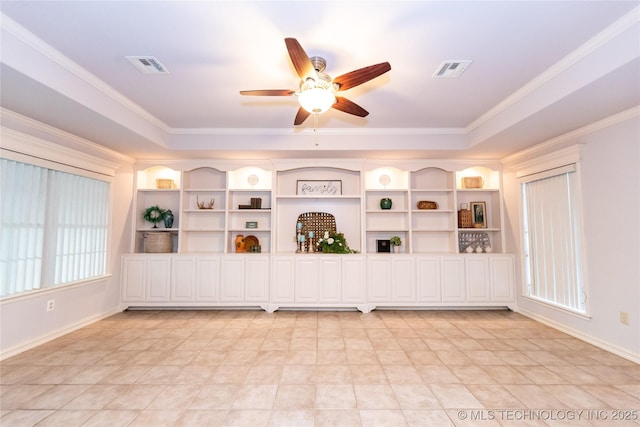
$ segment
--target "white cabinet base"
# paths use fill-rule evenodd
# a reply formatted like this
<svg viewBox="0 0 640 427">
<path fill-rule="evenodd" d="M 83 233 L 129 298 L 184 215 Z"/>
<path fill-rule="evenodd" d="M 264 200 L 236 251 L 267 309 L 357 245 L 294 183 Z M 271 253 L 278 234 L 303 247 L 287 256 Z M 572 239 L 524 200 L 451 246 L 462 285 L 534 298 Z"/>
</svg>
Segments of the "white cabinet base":
<svg viewBox="0 0 640 427">
<path fill-rule="evenodd" d="M 127 254 L 122 259 L 122 302 L 125 307 L 164 307 L 181 308 L 250 307 L 262 309 L 270 313 L 283 308 L 331 310 L 354 309 L 367 313 L 377 308 L 422 309 L 486 308 L 511 307 L 514 303 L 514 256 L 505 254 L 423 255 L 395 254 L 382 255 L 262 254 Z"/>
</svg>

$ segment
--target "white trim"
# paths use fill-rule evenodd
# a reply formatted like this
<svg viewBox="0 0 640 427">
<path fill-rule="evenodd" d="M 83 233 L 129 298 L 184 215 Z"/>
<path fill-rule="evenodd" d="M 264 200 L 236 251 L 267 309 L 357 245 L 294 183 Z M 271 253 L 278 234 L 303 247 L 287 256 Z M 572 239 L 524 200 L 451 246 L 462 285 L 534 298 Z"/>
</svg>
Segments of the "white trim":
<svg viewBox="0 0 640 427">
<path fill-rule="evenodd" d="M 465 127 L 466 131 L 470 133 L 515 104 L 529 96 L 538 89 L 559 75 L 572 67 L 598 49 L 610 42 L 625 31 L 637 24 L 640 16 L 640 7 L 636 7 L 609 26 L 576 49 L 508 97 L 493 108 Z"/>
<path fill-rule="evenodd" d="M 41 166 L 67 171 L 60 166 L 67 166 L 101 175 L 99 179 L 103 180 L 107 177 L 114 177 L 119 166 L 118 164 L 53 143 L 9 128 L 0 127 L 0 136 L 2 143 L 1 156 L 13 160 L 25 162 L 25 155 L 33 160 L 27 162 Z"/>
<path fill-rule="evenodd" d="M 597 121 L 546 141 L 503 158 L 501 162 L 511 168 L 511 164 L 517 164 L 541 153 L 556 149 L 556 147 L 565 143 L 607 128 L 640 116 L 640 106 L 636 106 L 617 114 Z"/>
<path fill-rule="evenodd" d="M 73 75 L 83 82 L 91 86 L 104 95 L 113 100 L 147 122 L 160 129 L 165 133 L 168 133 L 170 129 L 167 125 L 125 96 L 108 85 L 103 81 L 87 70 L 71 60 L 59 51 L 1 12 L 0 13 L 0 27 L 37 52 L 47 58 Z"/>
<path fill-rule="evenodd" d="M 99 158 L 130 164 L 134 163 L 135 159 L 131 157 L 87 139 L 78 136 L 20 114 L 0 106 L 0 116 L 2 119 L 2 128 L 13 129 L 18 132 L 36 137 L 41 134 L 40 139 L 46 140 L 52 143 L 59 145 L 63 144 L 72 149 L 89 154 L 92 153 Z"/>
<path fill-rule="evenodd" d="M 589 320 L 593 317 L 586 312 L 584 313 L 569 307 L 554 303 L 554 302 L 547 300 L 531 295 L 524 293 L 521 297 L 542 305 L 548 308 L 583 319 Z"/>
<path fill-rule="evenodd" d="M 518 308 L 515 312 L 558 330 L 578 339 L 582 340 L 597 347 L 610 352 L 635 363 L 640 364 L 640 354 L 636 354 L 595 337 L 591 336 L 548 318 L 540 315 L 536 313 Z"/>
<path fill-rule="evenodd" d="M 5 350 L 0 353 L 0 361 L 1 361 L 14 356 L 65 335 L 90 325 L 96 322 L 121 312 L 118 308 L 104 313 L 88 317 L 52 332 L 40 336 L 27 342 L 18 345 Z"/>
<path fill-rule="evenodd" d="M 20 301 L 21 300 L 28 299 L 36 297 L 40 297 L 47 294 L 54 293 L 63 290 L 68 290 L 92 284 L 101 281 L 107 280 L 113 277 L 111 273 L 106 273 L 102 275 L 73 282 L 69 282 L 61 285 L 54 286 L 50 286 L 38 289 L 7 295 L 0 297 L 0 306 Z"/>
<path fill-rule="evenodd" d="M 515 170 L 517 178 L 520 178 L 563 167 L 572 164 L 578 163 L 581 159 L 583 146 L 578 144 L 557 151 L 549 154 L 544 155 L 517 163 L 512 165 L 510 169 Z"/>
</svg>

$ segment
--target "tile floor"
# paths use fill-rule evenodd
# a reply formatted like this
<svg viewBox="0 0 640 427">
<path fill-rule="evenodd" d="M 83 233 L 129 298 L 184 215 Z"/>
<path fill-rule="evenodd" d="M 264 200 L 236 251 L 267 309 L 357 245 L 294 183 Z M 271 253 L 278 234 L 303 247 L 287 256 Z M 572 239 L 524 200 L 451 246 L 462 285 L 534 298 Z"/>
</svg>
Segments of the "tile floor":
<svg viewBox="0 0 640 427">
<path fill-rule="evenodd" d="M 509 311 L 375 311 L 371 313 L 287 311 L 270 314 L 259 311 L 140 311 L 118 314 L 2 362 L 1 367 L 0 426 L 110 426 L 394 426 L 589 425 L 640 426 L 640 366 Z"/>
</svg>

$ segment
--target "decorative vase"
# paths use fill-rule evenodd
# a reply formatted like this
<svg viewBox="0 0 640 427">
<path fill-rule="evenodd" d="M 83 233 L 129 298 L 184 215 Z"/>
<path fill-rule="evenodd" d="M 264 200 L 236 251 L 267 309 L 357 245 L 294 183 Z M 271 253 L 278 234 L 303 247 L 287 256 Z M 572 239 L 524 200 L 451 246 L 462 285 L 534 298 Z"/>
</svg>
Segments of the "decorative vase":
<svg viewBox="0 0 640 427">
<path fill-rule="evenodd" d="M 164 215 L 163 219 L 165 227 L 166 228 L 172 228 L 174 221 L 174 216 L 171 210 L 167 210 Z"/>
<path fill-rule="evenodd" d="M 244 235 L 237 235 L 235 241 L 235 247 L 236 253 L 244 253 L 245 251 L 245 240 Z"/>
<path fill-rule="evenodd" d="M 382 198 L 380 201 L 380 205 L 381 209 L 387 210 L 391 209 L 392 205 L 392 200 L 389 198 Z"/>
<path fill-rule="evenodd" d="M 399 253 L 400 246 L 399 248 L 399 246 L 395 246 L 394 244 L 393 248 L 393 252 L 395 253 Z"/>
</svg>

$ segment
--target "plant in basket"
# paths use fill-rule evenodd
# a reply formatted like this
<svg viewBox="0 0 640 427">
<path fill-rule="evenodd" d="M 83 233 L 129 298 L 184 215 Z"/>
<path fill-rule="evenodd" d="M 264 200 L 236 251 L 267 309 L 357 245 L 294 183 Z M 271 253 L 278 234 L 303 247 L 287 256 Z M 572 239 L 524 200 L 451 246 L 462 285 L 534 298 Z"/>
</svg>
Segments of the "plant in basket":
<svg viewBox="0 0 640 427">
<path fill-rule="evenodd" d="M 323 236 L 319 238 L 317 244 L 320 251 L 324 253 L 332 253 L 341 254 L 356 253 L 356 251 L 349 248 L 343 233 L 325 231 Z"/>
</svg>

